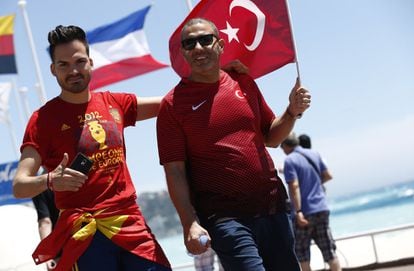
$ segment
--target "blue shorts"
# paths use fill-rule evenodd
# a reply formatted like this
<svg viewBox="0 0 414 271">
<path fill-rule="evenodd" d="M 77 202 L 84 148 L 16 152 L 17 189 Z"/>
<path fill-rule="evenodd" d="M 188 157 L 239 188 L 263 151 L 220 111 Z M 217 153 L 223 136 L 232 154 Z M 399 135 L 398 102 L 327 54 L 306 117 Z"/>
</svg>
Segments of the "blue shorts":
<svg viewBox="0 0 414 271">
<path fill-rule="evenodd" d="M 97 230 L 90 245 L 78 260 L 72 270 L 75 271 L 108 270 L 106 271 L 134 271 L 138 270 L 149 271 L 171 271 L 171 269 L 169 268 L 133 254 L 118 246 L 105 236 L 101 232 Z"/>
<path fill-rule="evenodd" d="M 329 211 L 325 211 L 313 214 L 304 216 L 309 222 L 308 226 L 302 227 L 295 226 L 295 230 L 296 242 L 295 247 L 298 258 L 301 261 L 310 261 L 310 252 L 311 240 L 313 239 L 318 247 L 321 251 L 325 262 L 328 262 L 333 259 L 337 257 L 336 252 L 335 253 L 336 247 L 335 242 L 332 236 L 331 231 L 329 225 Z"/>
<path fill-rule="evenodd" d="M 226 271 L 277 271 L 281 270 L 300 271 L 300 267 L 294 251 L 294 239 L 291 222 L 286 213 L 278 213 L 276 214 L 244 219 L 233 218 L 225 219 L 210 225 L 203 225 L 208 231 L 212 239 L 212 247 L 216 252 L 223 266 Z"/>
</svg>

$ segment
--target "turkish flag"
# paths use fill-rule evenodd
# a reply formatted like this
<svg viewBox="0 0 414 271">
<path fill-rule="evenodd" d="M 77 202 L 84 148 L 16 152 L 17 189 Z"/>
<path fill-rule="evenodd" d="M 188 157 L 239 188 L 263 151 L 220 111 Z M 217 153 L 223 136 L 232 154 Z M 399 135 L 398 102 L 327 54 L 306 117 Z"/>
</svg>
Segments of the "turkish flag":
<svg viewBox="0 0 414 271">
<path fill-rule="evenodd" d="M 287 64 L 295 61 L 295 56 L 294 45 L 290 25 L 287 6 L 285 0 L 201 0 L 171 36 L 169 42 L 170 58 L 173 69 L 182 77 L 188 77 L 190 72 L 189 66 L 181 54 L 180 50 L 181 44 L 181 30 L 185 23 L 191 18 L 200 17 L 207 19 L 215 23 L 219 31 L 220 37 L 225 40 L 224 52 L 221 58 L 221 65 L 228 64 L 231 60 L 238 59 L 250 69 L 250 74 L 254 79 L 262 76 Z"/>
</svg>

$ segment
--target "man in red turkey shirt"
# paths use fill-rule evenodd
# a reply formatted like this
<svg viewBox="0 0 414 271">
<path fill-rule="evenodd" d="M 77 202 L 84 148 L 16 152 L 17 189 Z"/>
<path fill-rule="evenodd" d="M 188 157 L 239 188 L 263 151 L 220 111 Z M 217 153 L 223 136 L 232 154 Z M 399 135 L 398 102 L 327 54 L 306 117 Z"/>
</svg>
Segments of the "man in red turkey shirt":
<svg viewBox="0 0 414 271">
<path fill-rule="evenodd" d="M 185 245 L 190 253 L 197 254 L 205 252 L 210 244 L 219 256 L 225 270 L 287 270 L 291 271 L 300 270 L 293 246 L 294 242 L 290 223 L 285 208 L 287 195 L 282 182 L 277 175 L 271 158 L 265 146 L 278 146 L 292 129 L 296 118 L 310 106 L 310 94 L 297 83 L 290 94 L 288 107 L 280 117 L 276 117 L 265 101 L 253 79 L 247 75 L 227 73 L 220 69 L 220 57 L 223 51 L 224 41 L 219 38 L 218 31 L 213 22 L 200 18 L 194 18 L 185 24 L 181 33 L 182 54 L 192 69 L 190 76 L 181 80 L 177 86 L 164 97 L 157 120 L 157 130 L 160 161 L 164 167 L 170 195 L 180 217 L 183 228 Z M 207 235 L 209 239 L 206 246 L 198 241 L 201 235 Z"/>
</svg>

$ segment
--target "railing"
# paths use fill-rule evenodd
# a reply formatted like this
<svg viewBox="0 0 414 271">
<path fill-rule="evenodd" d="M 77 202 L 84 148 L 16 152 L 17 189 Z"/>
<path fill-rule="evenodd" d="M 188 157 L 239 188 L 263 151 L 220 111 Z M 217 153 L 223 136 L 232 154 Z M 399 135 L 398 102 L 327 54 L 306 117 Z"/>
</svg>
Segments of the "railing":
<svg viewBox="0 0 414 271">
<path fill-rule="evenodd" d="M 337 252 L 341 265 L 344 270 L 364 270 L 364 268 L 374 268 L 377 266 L 386 266 L 399 265 L 403 263 L 407 263 L 407 259 L 414 263 L 414 224 L 407 224 L 400 226 L 387 228 L 374 231 L 360 233 L 336 239 Z M 318 248 L 313 243 L 311 250 L 312 257 L 311 264 L 313 270 L 325 270 L 327 267 L 323 261 L 322 256 Z"/>
<path fill-rule="evenodd" d="M 343 270 L 363 270 L 367 268 L 371 270 L 377 266 L 396 266 L 407 263 L 407 259 L 414 261 L 414 223 L 400 226 L 387 228 L 379 230 L 355 234 L 336 239 L 337 253 Z M 311 251 L 312 258 L 311 263 L 312 270 L 329 270 L 323 260 L 321 253 L 314 243 L 312 244 Z M 173 271 L 195 271 L 193 262 L 173 266 Z"/>
</svg>

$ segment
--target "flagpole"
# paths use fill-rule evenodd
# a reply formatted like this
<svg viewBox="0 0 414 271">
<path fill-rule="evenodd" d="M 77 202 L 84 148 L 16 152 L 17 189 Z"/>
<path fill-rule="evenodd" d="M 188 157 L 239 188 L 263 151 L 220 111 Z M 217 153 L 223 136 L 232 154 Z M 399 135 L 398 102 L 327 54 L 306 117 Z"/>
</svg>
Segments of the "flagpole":
<svg viewBox="0 0 414 271">
<path fill-rule="evenodd" d="M 12 91 L 13 97 L 14 95 L 15 102 L 16 102 L 19 114 L 19 118 L 22 125 L 22 127 L 26 127 L 25 126 L 27 120 L 27 116 L 26 115 L 26 119 L 23 114 L 22 104 L 18 96 L 20 96 L 18 93 L 17 83 L 15 78 L 13 78 L 12 81 L 12 89 L 14 89 L 14 91 Z"/>
<path fill-rule="evenodd" d="M 192 4 L 191 0 L 186 0 L 187 6 L 190 12 L 192 9 Z"/>
<path fill-rule="evenodd" d="M 301 80 L 299 64 L 298 55 L 296 47 L 296 43 L 295 43 L 293 27 L 291 17 L 290 10 L 288 2 L 288 0 L 285 0 L 287 11 L 289 22 L 289 24 L 291 32 L 292 41 L 295 55 L 295 61 L 297 73 L 298 81 L 299 81 L 299 85 L 301 85 Z"/>
<path fill-rule="evenodd" d="M 19 157 L 19 149 L 17 144 L 16 135 L 13 128 L 12 124 L 10 120 L 9 113 L 8 109 L 7 111 L 6 114 L 6 120 L 5 120 L 9 130 L 11 138 L 14 151 L 15 155 L 16 155 L 16 159 L 20 158 Z"/>
<path fill-rule="evenodd" d="M 26 120 L 28 120 L 30 116 L 31 113 L 29 104 L 26 93 L 28 92 L 28 88 L 25 86 L 21 87 L 18 90 L 20 96 L 21 102 L 23 105 L 24 111 L 26 116 Z"/>
<path fill-rule="evenodd" d="M 34 62 L 35 66 L 38 83 L 36 86 L 41 104 L 41 105 L 45 104 L 47 99 L 46 96 L 45 89 L 43 81 L 40 67 L 37 55 L 33 38 L 29 22 L 28 15 L 25 8 L 26 6 L 26 0 L 19 0 L 18 3 L 22 11 L 23 16 L 28 37 L 31 49 Z"/>
</svg>

